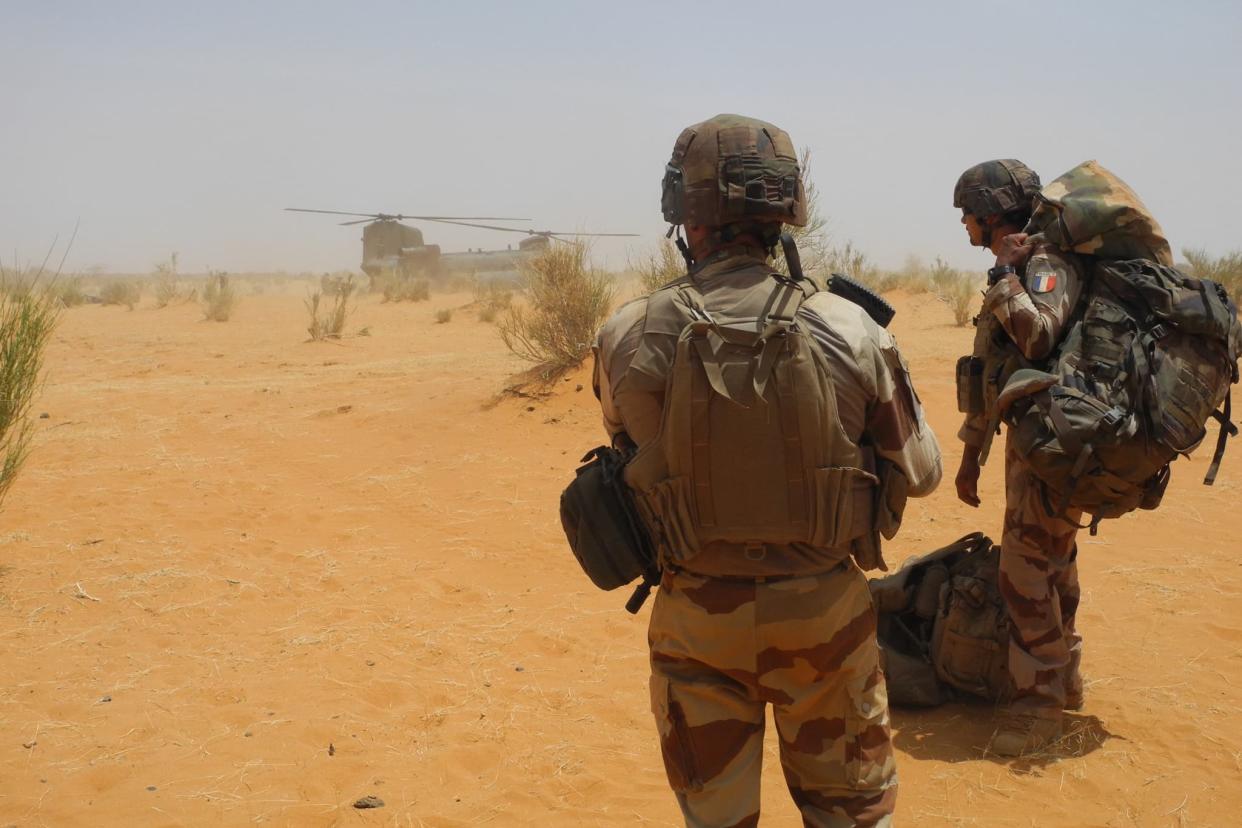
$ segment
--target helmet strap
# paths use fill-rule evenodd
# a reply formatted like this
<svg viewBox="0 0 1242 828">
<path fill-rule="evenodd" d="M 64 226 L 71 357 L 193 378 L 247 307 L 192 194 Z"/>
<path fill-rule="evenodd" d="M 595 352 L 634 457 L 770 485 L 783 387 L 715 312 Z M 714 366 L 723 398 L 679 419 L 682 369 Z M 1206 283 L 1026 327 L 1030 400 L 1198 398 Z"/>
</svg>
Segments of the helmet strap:
<svg viewBox="0 0 1242 828">
<path fill-rule="evenodd" d="M 666 235 L 666 239 L 676 234 L 675 244 L 686 264 L 688 270 L 692 268 L 694 264 L 694 259 L 688 246 L 682 234 L 682 224 L 671 225 Z"/>
</svg>

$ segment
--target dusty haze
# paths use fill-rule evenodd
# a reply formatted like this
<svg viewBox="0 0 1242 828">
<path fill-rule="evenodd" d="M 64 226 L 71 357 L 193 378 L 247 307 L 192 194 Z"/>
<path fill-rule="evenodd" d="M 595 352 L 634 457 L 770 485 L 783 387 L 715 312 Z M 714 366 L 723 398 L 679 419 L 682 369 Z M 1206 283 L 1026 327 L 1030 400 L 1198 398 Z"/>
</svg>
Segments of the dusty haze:
<svg viewBox="0 0 1242 828">
<path fill-rule="evenodd" d="M 330 219 L 281 213 L 281 207 L 530 216 L 536 229 L 636 231 L 644 239 L 601 242 L 596 250 L 610 267 L 652 244 L 661 231 L 657 182 L 679 128 L 723 110 L 774 120 L 814 153 L 814 173 L 837 238 L 851 238 L 883 266 L 898 266 L 909 252 L 982 269 L 988 262 L 964 247 L 949 193 L 959 171 L 983 158 L 1019 156 L 1049 180 L 1082 160 L 1096 157 L 1130 182 L 1159 217 L 1175 246 L 1236 249 L 1242 163 L 1235 139 L 1242 130 L 1242 6 L 1222 0 L 1175 5 L 1140 2 L 1047 2 L 1034 9 L 977 3 L 889 4 L 793 3 L 761 19 L 755 3 L 717 3 L 713 17 L 691 5 L 534 3 L 408 4 L 215 3 L 205 6 L 151 2 L 0 4 L 0 107 L 9 125 L 1 134 L 0 256 L 36 260 L 53 237 L 83 222 L 69 265 L 141 272 L 178 250 L 185 270 L 294 271 L 357 267 L 359 229 L 337 227 Z M 426 237 L 448 250 L 503 246 L 518 236 L 433 226 Z"/>
</svg>

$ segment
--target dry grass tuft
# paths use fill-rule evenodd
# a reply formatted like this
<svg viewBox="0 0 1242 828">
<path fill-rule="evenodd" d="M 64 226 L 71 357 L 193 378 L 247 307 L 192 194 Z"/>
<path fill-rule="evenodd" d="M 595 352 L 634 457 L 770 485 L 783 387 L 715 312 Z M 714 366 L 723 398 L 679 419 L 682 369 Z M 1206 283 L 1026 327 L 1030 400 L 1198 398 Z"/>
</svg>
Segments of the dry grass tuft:
<svg viewBox="0 0 1242 828">
<path fill-rule="evenodd" d="M 642 294 L 649 294 L 686 274 L 685 261 L 673 242 L 666 238 L 661 240 L 658 250 L 650 254 L 630 268 L 637 273 Z"/>
<path fill-rule="evenodd" d="M 500 334 L 507 347 L 519 357 L 535 364 L 536 371 L 544 378 L 550 378 L 579 365 L 590 351 L 595 333 L 607 316 L 613 296 L 612 284 L 607 275 L 588 265 L 586 245 L 558 243 L 522 265 L 528 307 L 511 306 L 500 323 Z"/>
<path fill-rule="evenodd" d="M 29 416 L 31 402 L 41 385 L 44 352 L 58 319 L 61 302 L 59 295 L 39 282 L 44 269 L 19 273 L 0 268 L 0 502 L 6 495 L 29 452 L 34 427 Z"/>
<path fill-rule="evenodd" d="M 929 272 L 929 280 L 935 295 L 949 306 L 954 316 L 955 324 L 959 327 L 965 327 L 972 318 L 976 300 L 979 295 L 979 289 L 971 275 L 950 267 L 938 257 Z"/>
<path fill-rule="evenodd" d="M 178 280 L 178 254 L 173 252 L 166 262 L 157 263 L 153 274 L 154 296 L 157 308 L 164 308 L 176 301 L 182 296 Z"/>
<path fill-rule="evenodd" d="M 1182 253 L 1189 264 L 1183 266 L 1191 276 L 1216 282 L 1223 285 L 1235 302 L 1242 302 L 1242 251 L 1236 251 L 1214 258 L 1201 249 L 1183 249 Z"/>
<path fill-rule="evenodd" d="M 341 339 L 347 319 L 353 309 L 351 301 L 355 288 L 352 273 L 340 279 L 324 275 L 323 289 L 316 291 L 304 302 L 311 318 L 307 330 L 312 341 L 321 341 L 327 339 Z M 321 315 L 321 301 L 325 295 L 332 297 L 332 306 Z"/>
<path fill-rule="evenodd" d="M 237 296 L 227 274 L 223 272 L 212 272 L 208 276 L 202 299 L 205 320 L 221 322 L 228 321 L 237 301 Z"/>
<path fill-rule="evenodd" d="M 137 282 L 121 279 L 109 279 L 100 290 L 100 302 L 104 305 L 125 305 L 131 312 L 141 297 L 141 287 Z"/>
<path fill-rule="evenodd" d="M 414 275 L 408 272 L 388 269 L 371 279 L 371 290 L 381 292 L 383 302 L 395 302 L 408 301 L 415 302 L 428 300 L 430 296 L 430 283 L 427 278 Z"/>
<path fill-rule="evenodd" d="M 491 323 L 495 321 L 499 313 L 507 310 L 511 307 L 513 298 L 513 291 L 508 287 L 497 282 L 485 282 L 476 278 L 472 286 L 475 299 L 475 303 L 478 307 L 478 317 L 480 321 Z"/>
</svg>

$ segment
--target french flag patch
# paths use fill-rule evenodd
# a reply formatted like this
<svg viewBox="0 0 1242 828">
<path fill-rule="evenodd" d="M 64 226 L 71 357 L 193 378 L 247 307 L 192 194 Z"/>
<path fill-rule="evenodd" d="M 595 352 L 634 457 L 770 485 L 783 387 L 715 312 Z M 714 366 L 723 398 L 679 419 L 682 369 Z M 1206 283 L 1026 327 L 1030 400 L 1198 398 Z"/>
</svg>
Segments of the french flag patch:
<svg viewBox="0 0 1242 828">
<path fill-rule="evenodd" d="M 1031 288 L 1032 292 L 1042 294 L 1054 290 L 1057 284 L 1057 274 L 1051 271 L 1047 271 L 1036 274 L 1033 278 L 1031 284 Z"/>
</svg>

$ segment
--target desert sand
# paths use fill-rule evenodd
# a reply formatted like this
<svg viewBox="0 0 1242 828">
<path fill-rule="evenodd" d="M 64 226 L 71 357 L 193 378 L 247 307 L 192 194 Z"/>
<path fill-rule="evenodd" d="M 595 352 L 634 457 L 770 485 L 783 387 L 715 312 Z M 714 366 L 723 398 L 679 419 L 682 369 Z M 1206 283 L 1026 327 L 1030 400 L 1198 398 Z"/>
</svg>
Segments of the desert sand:
<svg viewBox="0 0 1242 828">
<path fill-rule="evenodd" d="M 679 825 L 648 710 L 645 628 L 650 604 L 635 618 L 621 609 L 629 591 L 597 592 L 571 559 L 557 519 L 557 498 L 583 452 L 603 440 L 587 367 L 566 378 L 546 398 L 497 395 L 523 367 L 460 293 L 397 306 L 364 296 L 349 329 L 370 331 L 335 343 L 306 343 L 300 294 L 246 296 L 229 323 L 203 322 L 196 306 L 82 307 L 66 311 L 49 353 L 35 450 L 0 515 L 0 826 L 291 825 L 508 826 Z M 911 826 L 1232 826 L 1242 817 L 1242 444 L 1232 447 L 1214 488 L 1200 485 L 1211 447 L 1176 465 L 1164 508 L 1106 523 L 1098 537 L 1081 538 L 1087 702 L 1055 756 L 1008 763 L 984 755 L 993 720 L 988 705 L 954 705 L 928 712 L 893 712 L 901 782 L 898 823 Z M 1000 455 L 985 470 L 980 511 L 957 503 L 950 482 L 959 457 L 951 368 L 971 337 L 932 296 L 898 296 L 895 329 L 945 453 L 946 481 L 932 497 L 911 503 L 902 535 L 887 547 L 891 565 L 978 529 L 1000 537 Z M 764 825 L 796 825 L 769 730 L 764 776 Z M 385 807 L 358 811 L 352 803 L 371 794 Z M 436 309 L 458 308 L 448 324 L 433 324 Z"/>
</svg>

